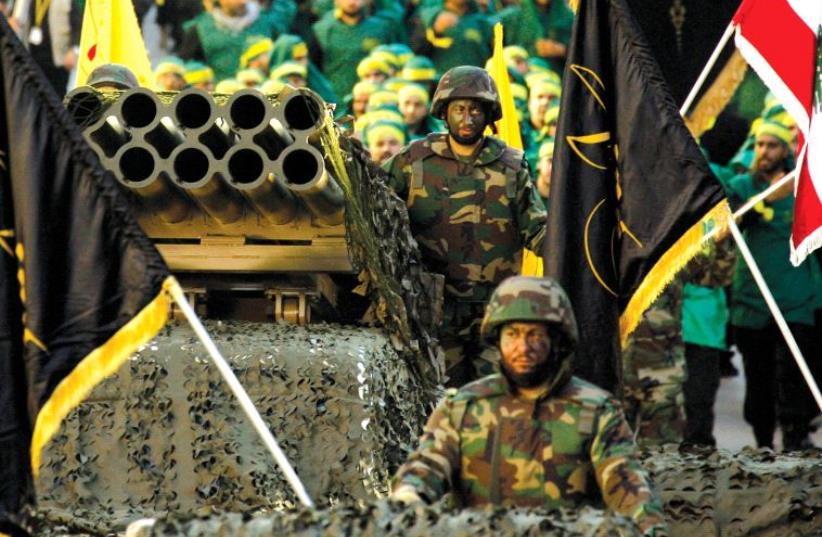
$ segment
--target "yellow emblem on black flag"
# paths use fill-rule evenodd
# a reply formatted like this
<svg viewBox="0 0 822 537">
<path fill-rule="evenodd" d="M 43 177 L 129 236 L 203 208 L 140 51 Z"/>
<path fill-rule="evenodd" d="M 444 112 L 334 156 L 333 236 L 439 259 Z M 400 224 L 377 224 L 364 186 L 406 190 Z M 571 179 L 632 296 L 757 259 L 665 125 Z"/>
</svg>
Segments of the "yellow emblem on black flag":
<svg viewBox="0 0 822 537">
<path fill-rule="evenodd" d="M 0 287 L 0 371 L 0 428 L 5 434 L 0 440 L 0 478 L 28 483 L 28 464 L 20 458 L 20 443 L 29 448 L 32 474 L 37 476 L 41 450 L 58 431 L 62 420 L 104 378 L 117 370 L 138 346 L 152 338 L 167 321 L 169 301 L 165 288 L 175 282 L 159 254 L 139 227 L 111 173 L 105 172 L 49 85 L 4 18 L 0 17 L 0 90 L 2 94 L 0 129 L 0 251 L 4 281 Z M 15 504 L 15 498 L 3 498 L 3 509 Z"/>
<path fill-rule="evenodd" d="M 639 322 L 641 315 L 690 258 L 699 252 L 702 238 L 713 227 L 725 228 L 730 212 L 722 189 L 683 122 L 654 59 L 625 0 L 581 0 L 568 53 L 554 158 L 547 239 L 544 255 L 546 275 L 559 280 L 571 298 L 581 334 L 576 363 L 578 375 L 611 390 L 619 385 L 620 371 L 619 348 Z"/>
</svg>

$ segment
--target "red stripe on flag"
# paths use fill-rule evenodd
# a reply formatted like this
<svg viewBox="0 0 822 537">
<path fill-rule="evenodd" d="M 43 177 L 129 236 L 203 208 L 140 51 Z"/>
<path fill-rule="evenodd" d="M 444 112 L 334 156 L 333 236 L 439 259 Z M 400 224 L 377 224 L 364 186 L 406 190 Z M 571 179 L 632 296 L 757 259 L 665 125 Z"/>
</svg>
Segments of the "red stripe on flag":
<svg viewBox="0 0 822 537">
<path fill-rule="evenodd" d="M 96 53 L 97 45 L 95 44 L 93 45 L 92 45 L 88 51 L 87 56 L 89 60 L 93 61 L 96 55 Z"/>
<path fill-rule="evenodd" d="M 804 21 L 799 17 L 786 0 L 746 0 L 740 7 L 734 17 L 734 23 L 738 25 L 741 33 L 756 49 L 794 94 L 797 100 L 806 110 L 810 118 L 813 95 L 813 61 L 816 56 L 816 36 Z"/>
</svg>

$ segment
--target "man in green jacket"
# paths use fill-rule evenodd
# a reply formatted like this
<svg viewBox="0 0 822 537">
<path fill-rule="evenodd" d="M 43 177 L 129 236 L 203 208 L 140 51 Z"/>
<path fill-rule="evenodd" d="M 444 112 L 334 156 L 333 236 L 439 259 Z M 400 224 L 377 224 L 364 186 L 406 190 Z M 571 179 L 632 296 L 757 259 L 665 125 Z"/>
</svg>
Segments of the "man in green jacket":
<svg viewBox="0 0 822 537">
<path fill-rule="evenodd" d="M 273 39 L 287 30 L 294 18 L 296 11 L 296 5 L 293 0 L 279 0 L 266 9 L 261 9 L 258 3 L 245 0 L 220 0 L 211 12 L 205 11 L 185 25 L 185 34 L 178 53 L 182 59 L 201 61 L 211 67 L 217 80 L 233 77 L 240 66 L 240 59 L 246 48 L 248 39 L 255 35 Z"/>
<path fill-rule="evenodd" d="M 572 358 L 578 338 L 577 327 L 569 299 L 559 285 L 547 278 L 509 277 L 493 292 L 482 322 L 482 337 L 490 344 L 497 344 L 501 353 L 500 373 L 486 377 L 457 390 L 451 390 L 430 416 L 418 447 L 399 470 L 393 482 L 392 498 L 407 502 L 433 502 L 450 492 L 465 508 L 491 504 L 515 507 L 574 508 L 584 505 L 603 506 L 631 518 L 646 536 L 666 535 L 666 526 L 661 507 L 636 456 L 636 445 L 618 402 L 607 392 L 572 375 Z"/>
<path fill-rule="evenodd" d="M 783 449 L 787 451 L 811 447 L 809 424 L 818 410 L 794 360 L 746 264 L 740 259 L 733 281 L 730 321 L 734 329 L 735 341 L 742 355 L 746 380 L 744 416 L 753 429 L 758 446 L 773 447 L 773 439 L 777 421 L 782 429 Z M 819 336 L 814 329 L 814 312 L 822 292 L 822 278 L 816 257 L 811 256 L 797 268 L 789 263 L 789 241 L 793 218 L 793 185 L 790 181 L 786 186 L 769 196 L 744 218 L 741 226 L 747 243 L 804 356 L 812 370 L 819 370 Z M 733 177 L 725 187 L 731 201 L 741 204 L 777 181 L 793 168 L 790 146 L 794 136 L 788 128 L 778 122 L 763 120 L 755 132 L 754 159 L 750 173 Z"/>
<path fill-rule="evenodd" d="M 358 80 L 356 69 L 360 61 L 368 55 L 370 51 L 379 45 L 393 42 L 397 35 L 396 25 L 387 24 L 385 18 L 377 15 L 367 16 L 364 6 L 364 0 L 335 0 L 335 10 L 327 13 L 318 21 L 312 27 L 318 49 L 312 50 L 312 58 L 332 84 L 335 94 L 339 96 L 348 95 Z"/>
</svg>

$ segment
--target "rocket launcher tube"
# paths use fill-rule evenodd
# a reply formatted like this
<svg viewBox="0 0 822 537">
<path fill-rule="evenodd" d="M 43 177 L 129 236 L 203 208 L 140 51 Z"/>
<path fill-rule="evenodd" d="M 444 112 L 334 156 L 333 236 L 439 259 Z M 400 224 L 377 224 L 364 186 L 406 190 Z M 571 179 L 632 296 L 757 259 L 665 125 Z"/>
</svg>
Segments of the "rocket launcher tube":
<svg viewBox="0 0 822 537">
<path fill-rule="evenodd" d="M 199 144 L 187 142 L 179 146 L 172 152 L 170 159 L 173 172 L 172 176 L 175 183 L 197 201 L 201 208 L 213 218 L 222 224 L 229 224 L 235 222 L 243 216 L 243 207 L 242 198 L 238 192 L 230 187 L 223 179 L 219 164 L 214 158 L 210 157 L 207 149 Z"/>
<path fill-rule="evenodd" d="M 210 94 L 197 88 L 189 88 L 180 92 L 173 100 L 171 106 L 173 120 L 181 126 L 188 142 L 198 142 L 207 147 L 217 160 L 223 158 L 228 149 L 236 143 L 236 135 L 232 132 L 224 119 L 219 116 L 218 108 Z"/>
<path fill-rule="evenodd" d="M 295 218 L 297 211 L 297 201 L 294 196 L 271 171 L 271 166 L 263 150 L 251 144 L 238 144 L 231 148 L 225 157 L 227 176 L 229 183 L 243 194 L 257 212 L 270 222 L 278 225 L 287 224 Z"/>
<path fill-rule="evenodd" d="M 168 223 L 176 223 L 182 221 L 189 215 L 191 208 L 191 203 L 170 181 L 167 173 L 160 168 L 161 159 L 155 149 L 145 144 L 131 143 L 123 146 L 114 158 L 115 165 L 114 174 L 118 181 L 140 197 L 146 206 L 163 220 Z"/>
<path fill-rule="evenodd" d="M 338 225 L 344 222 L 344 196 L 340 187 L 325 168 L 323 159 L 319 151 L 307 143 L 296 142 L 284 150 L 277 162 L 277 176 L 281 178 L 287 187 L 300 198 L 318 222 L 327 225 Z"/>
<path fill-rule="evenodd" d="M 123 123 L 126 128 L 135 130 L 139 132 L 150 131 L 158 124 L 165 111 L 165 107 L 153 91 L 143 88 L 134 88 L 127 91 L 118 101 L 115 110 L 115 114 Z"/>
</svg>

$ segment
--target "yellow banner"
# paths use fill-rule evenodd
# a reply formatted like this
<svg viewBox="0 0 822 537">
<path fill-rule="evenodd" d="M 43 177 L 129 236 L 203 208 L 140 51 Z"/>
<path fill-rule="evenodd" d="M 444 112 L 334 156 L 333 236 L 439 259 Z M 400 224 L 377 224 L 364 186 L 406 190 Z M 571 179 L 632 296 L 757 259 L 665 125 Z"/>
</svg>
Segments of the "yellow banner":
<svg viewBox="0 0 822 537">
<path fill-rule="evenodd" d="M 152 70 L 134 8 L 131 0 L 86 0 L 81 37 L 77 79 L 77 86 L 85 85 L 91 72 L 98 66 L 110 63 L 116 63 L 128 67 L 136 76 L 141 86 L 152 87 Z"/>
<path fill-rule="evenodd" d="M 503 54 L 503 27 L 501 23 L 496 23 L 494 29 L 494 49 L 491 64 L 491 75 L 497 85 L 501 101 L 502 117 L 496 124 L 499 137 L 510 146 L 519 149 L 523 149 L 523 144 L 506 63 Z M 529 250 L 524 249 L 521 274 L 528 276 L 543 276 L 542 258 Z"/>
</svg>

